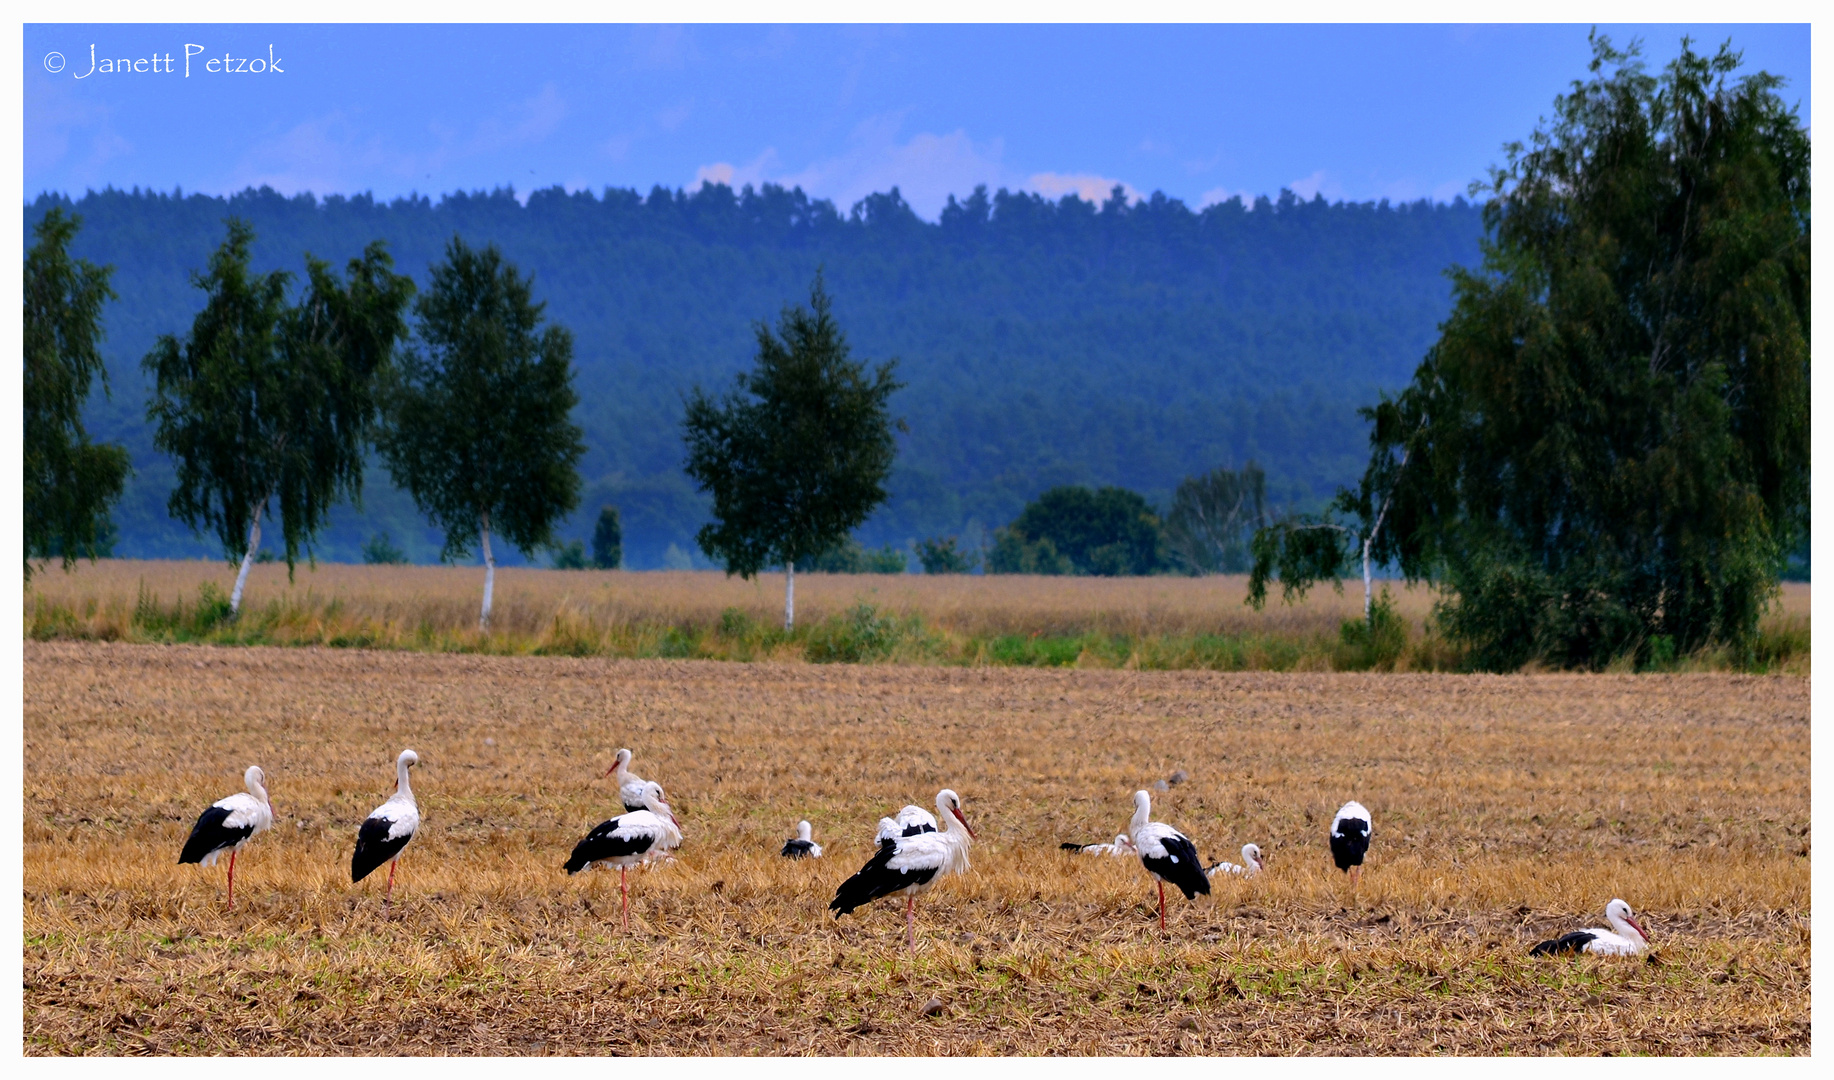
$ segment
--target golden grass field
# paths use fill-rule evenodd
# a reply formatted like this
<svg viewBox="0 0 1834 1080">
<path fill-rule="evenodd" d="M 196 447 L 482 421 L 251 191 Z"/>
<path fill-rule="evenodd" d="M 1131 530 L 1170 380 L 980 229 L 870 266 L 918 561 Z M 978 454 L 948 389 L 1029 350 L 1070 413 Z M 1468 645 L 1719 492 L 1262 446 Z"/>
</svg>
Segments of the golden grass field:
<svg viewBox="0 0 1834 1080">
<path fill-rule="evenodd" d="M 637 660 L 27 641 L 24 672 L 24 1051 L 29 1054 L 815 1054 L 1807 1053 L 1809 1046 L 1809 681 L 1795 676 L 1295 674 Z M 944 880 L 918 903 L 919 954 L 904 952 L 902 910 L 884 901 L 836 923 L 824 909 L 836 885 L 867 859 L 877 817 L 953 786 L 979 835 L 969 873 Z M 1127 820 L 1131 792 L 1181 768 L 1191 779 L 1156 798 L 1156 815 L 1191 834 L 1207 861 L 1259 841 L 1270 869 L 1190 904 L 1173 897 L 1169 934 L 1158 932 L 1151 883 L 1136 861 L 1066 856 L 1059 841 L 1109 839 Z M 676 862 L 633 876 L 632 932 L 618 931 L 616 875 L 561 873 L 574 841 L 614 809 L 616 790 L 598 778 L 619 745 L 634 748 L 636 772 L 665 784 L 688 837 Z M 222 871 L 176 866 L 176 853 L 200 809 L 233 790 L 250 762 L 265 767 L 280 822 L 239 859 L 236 910 L 222 911 Z M 381 874 L 353 888 L 346 873 L 357 822 L 390 793 L 394 754 L 413 746 L 423 820 L 384 918 Z M 1654 960 L 1528 959 L 1531 943 L 1599 920 L 1613 895 L 1632 903 L 1655 938 Z M 1375 840 L 1359 891 L 1331 868 L 1323 836 L 1336 806 L 1355 796 L 1375 813 Z M 829 857 L 792 864 L 775 851 L 805 816 Z"/>
<path fill-rule="evenodd" d="M 796 636 L 781 635 L 783 576 L 767 573 L 748 581 L 715 572 L 567 571 L 521 568 L 499 570 L 490 634 L 476 629 L 483 574 L 479 567 L 300 565 L 290 584 L 283 563 L 252 568 L 242 619 L 198 629 L 187 622 L 205 586 L 227 596 L 234 569 L 220 562 L 105 560 L 37 573 L 26 596 L 25 635 L 40 639 L 330 645 L 464 652 L 794 660 L 809 654 L 811 638 L 864 603 L 894 619 L 913 620 L 876 657 L 895 661 L 1244 670 L 1329 670 L 1355 666 L 1339 644 L 1339 625 L 1362 614 L 1361 581 L 1315 588 L 1299 604 L 1283 604 L 1276 585 L 1263 612 L 1247 607 L 1245 576 L 1115 578 L 798 574 Z M 1809 585 L 1785 582 L 1764 624 L 1765 669 L 1808 673 Z M 1436 593 L 1395 582 L 1388 586 L 1411 637 L 1407 650 L 1377 666 L 1419 669 L 1457 667 L 1457 658 L 1428 629 Z M 1718 654 L 1683 659 L 1682 668 L 1714 670 L 1735 666 Z"/>
</svg>

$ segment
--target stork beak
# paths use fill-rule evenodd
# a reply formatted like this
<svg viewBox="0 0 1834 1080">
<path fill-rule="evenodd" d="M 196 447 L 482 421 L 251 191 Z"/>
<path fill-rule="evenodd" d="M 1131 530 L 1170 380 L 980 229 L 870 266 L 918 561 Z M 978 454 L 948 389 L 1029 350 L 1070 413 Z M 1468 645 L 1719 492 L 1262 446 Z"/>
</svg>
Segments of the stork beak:
<svg viewBox="0 0 1834 1080">
<path fill-rule="evenodd" d="M 968 824 L 958 808 L 951 807 L 951 812 L 957 819 L 972 838 L 977 838 L 977 834 Z"/>
<path fill-rule="evenodd" d="M 1651 940 L 1650 936 L 1643 926 L 1634 917 L 1625 919 L 1629 924 L 1638 931 L 1647 943 Z"/>
<path fill-rule="evenodd" d="M 612 767 L 607 769 L 600 777 L 602 779 L 611 777 L 616 772 L 616 767 L 615 763 Z"/>
</svg>

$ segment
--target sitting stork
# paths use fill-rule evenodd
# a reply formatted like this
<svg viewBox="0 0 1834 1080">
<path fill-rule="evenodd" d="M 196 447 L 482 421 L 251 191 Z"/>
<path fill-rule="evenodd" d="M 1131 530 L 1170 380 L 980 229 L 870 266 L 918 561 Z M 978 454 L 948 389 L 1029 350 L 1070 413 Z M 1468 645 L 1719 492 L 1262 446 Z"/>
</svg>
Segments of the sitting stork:
<svg viewBox="0 0 1834 1080">
<path fill-rule="evenodd" d="M 1199 893 L 1210 894 L 1210 886 L 1195 848 L 1190 840 L 1171 826 L 1150 821 L 1151 806 L 1149 792 L 1140 789 L 1134 796 L 1135 812 L 1131 821 L 1131 838 L 1144 866 L 1158 882 L 1159 916 L 1162 933 L 1165 929 L 1165 907 L 1164 888 L 1167 881 L 1182 891 L 1189 901 Z"/>
<path fill-rule="evenodd" d="M 1205 874 L 1212 877 L 1219 873 L 1243 876 L 1253 876 L 1265 868 L 1261 850 L 1255 843 L 1244 844 L 1241 852 L 1243 863 L 1237 864 L 1224 861 L 1206 869 Z"/>
<path fill-rule="evenodd" d="M 1353 888 L 1359 882 L 1362 863 L 1367 852 L 1372 834 L 1372 816 L 1362 804 L 1353 800 L 1345 804 L 1333 819 L 1329 839 L 1332 854 L 1336 867 L 1350 875 Z"/>
<path fill-rule="evenodd" d="M 631 772 L 628 766 L 633 756 L 629 749 L 621 748 L 616 752 L 614 765 L 600 778 L 608 778 L 615 775 L 620 786 L 620 796 L 625 809 L 633 812 L 645 809 L 644 798 L 645 787 L 649 782 Z"/>
<path fill-rule="evenodd" d="M 229 852 L 227 909 L 233 909 L 233 880 L 236 855 L 254 835 L 271 828 L 274 816 L 265 786 L 265 774 L 259 766 L 250 765 L 244 775 L 247 793 L 235 793 L 215 802 L 200 815 L 189 835 L 179 857 L 179 864 L 200 864 L 207 867 L 214 866 L 222 852 Z"/>
<path fill-rule="evenodd" d="M 967 847 L 975 834 L 964 818 L 958 794 L 946 788 L 937 794 L 937 814 L 946 824 L 941 831 L 918 831 L 906 835 L 882 836 L 877 853 L 860 871 L 842 883 L 829 907 L 837 919 L 879 898 L 901 895 L 906 898 L 907 934 L 909 947 L 914 956 L 914 901 L 939 875 L 964 872 L 969 866 Z M 886 823 L 898 824 L 892 819 L 881 819 L 881 834 Z M 956 829 L 950 818 L 961 826 Z"/>
<path fill-rule="evenodd" d="M 822 846 L 812 841 L 812 828 L 810 822 L 803 820 L 798 823 L 796 837 L 786 841 L 780 854 L 786 858 L 820 858 L 822 854 Z"/>
<path fill-rule="evenodd" d="M 1647 952 L 1650 943 L 1647 933 L 1625 901 L 1613 898 L 1604 912 L 1612 930 L 1590 928 L 1569 933 L 1555 939 L 1539 943 L 1531 949 L 1530 956 L 1571 955 L 1582 952 L 1610 956 L 1637 956 Z"/>
<path fill-rule="evenodd" d="M 392 898 L 392 887 L 400 854 L 416 834 L 420 820 L 417 804 L 409 783 L 409 769 L 418 762 L 418 755 L 411 749 L 404 749 L 397 758 L 397 783 L 395 793 L 367 817 L 360 827 L 351 865 L 352 883 L 359 882 L 384 863 L 390 864 L 390 875 L 384 903 L 385 913 Z"/>
<path fill-rule="evenodd" d="M 1086 855 L 1098 855 L 1121 856 L 1131 855 L 1136 853 L 1131 840 L 1126 833 L 1116 835 L 1112 843 L 1079 844 L 1072 842 L 1060 843 L 1060 850 Z"/>
</svg>

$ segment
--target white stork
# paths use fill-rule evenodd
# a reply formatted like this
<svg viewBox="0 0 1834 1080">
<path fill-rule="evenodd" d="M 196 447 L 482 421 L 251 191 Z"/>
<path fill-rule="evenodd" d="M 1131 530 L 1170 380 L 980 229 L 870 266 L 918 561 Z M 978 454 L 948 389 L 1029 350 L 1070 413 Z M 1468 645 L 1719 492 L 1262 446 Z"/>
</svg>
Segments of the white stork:
<svg viewBox="0 0 1834 1080">
<path fill-rule="evenodd" d="M 229 852 L 227 909 L 233 909 L 233 881 L 236 855 L 253 836 L 271 827 L 274 816 L 265 785 L 265 774 L 259 766 L 250 765 L 244 775 L 247 793 L 235 793 L 215 802 L 200 815 L 188 837 L 179 858 L 179 864 L 200 864 L 207 867 L 214 866 L 222 852 Z"/>
<path fill-rule="evenodd" d="M 597 864 L 617 866 L 620 870 L 621 914 L 623 928 L 628 932 L 628 868 L 656 857 L 663 857 L 682 842 L 682 833 L 670 808 L 663 800 L 662 787 L 654 782 L 645 782 L 642 791 L 643 809 L 629 812 L 601 823 L 576 845 L 563 867 L 570 876 Z"/>
<path fill-rule="evenodd" d="M 936 797 L 937 815 L 945 824 L 942 830 L 913 832 L 903 835 L 881 836 L 878 851 L 860 871 L 842 883 L 829 907 L 837 919 L 879 898 L 901 895 L 906 898 L 907 936 L 910 952 L 915 953 L 914 898 L 933 884 L 936 877 L 969 869 L 968 846 L 975 834 L 962 815 L 960 797 L 951 789 L 943 789 Z M 885 823 L 898 824 L 892 819 L 881 820 L 882 835 Z"/>
<path fill-rule="evenodd" d="M 628 811 L 637 811 L 645 809 L 644 796 L 645 787 L 649 782 L 631 772 L 628 767 L 633 755 L 629 749 L 621 748 L 616 752 L 615 764 L 601 778 L 613 777 L 614 773 L 619 783 L 620 795 L 624 808 Z"/>
<path fill-rule="evenodd" d="M 420 760 L 413 749 L 404 749 L 397 758 L 397 781 L 395 793 L 367 817 L 360 827 L 351 865 L 352 883 L 359 882 L 386 862 L 391 866 L 384 904 L 385 912 L 392 897 L 392 887 L 400 855 L 416 834 L 420 821 L 419 811 L 409 783 L 409 769 Z"/>
<path fill-rule="evenodd" d="M 1189 901 L 1199 893 L 1209 894 L 1210 886 L 1195 848 L 1190 840 L 1171 826 L 1150 821 L 1151 806 L 1149 792 L 1141 790 L 1134 795 L 1135 811 L 1131 821 L 1131 838 L 1145 868 L 1158 882 L 1160 928 L 1165 931 L 1165 910 L 1164 887 L 1168 881 L 1182 891 Z"/>
<path fill-rule="evenodd" d="M 1530 956 L 1570 955 L 1582 952 L 1608 956 L 1636 956 L 1644 954 L 1649 948 L 1649 937 L 1625 900 L 1613 898 L 1607 906 L 1605 916 L 1613 929 L 1590 928 L 1569 933 L 1555 939 L 1539 943 L 1531 949 Z"/>
<path fill-rule="evenodd" d="M 796 837 L 786 841 L 780 854 L 786 858 L 820 858 L 822 854 L 822 846 L 812 841 L 812 826 L 806 819 L 798 822 Z"/>
<path fill-rule="evenodd" d="M 882 842 L 887 839 L 938 831 L 938 819 L 922 808 L 913 804 L 906 804 L 893 818 L 881 818 L 875 837 L 875 842 Z"/>
<path fill-rule="evenodd" d="M 1336 867 L 1350 874 L 1352 886 L 1356 885 L 1360 879 L 1361 866 L 1368 849 L 1372 833 L 1372 815 L 1362 804 L 1353 800 L 1345 804 L 1337 813 L 1333 820 L 1329 838 L 1330 847 Z"/>
<path fill-rule="evenodd" d="M 1074 842 L 1065 842 L 1059 845 L 1061 850 L 1086 855 L 1126 856 L 1136 853 L 1131 839 L 1126 833 L 1116 835 L 1112 843 L 1078 844 Z"/>
<path fill-rule="evenodd" d="M 1241 849 L 1242 865 L 1224 861 L 1206 869 L 1205 874 L 1212 877 L 1219 873 L 1242 876 L 1253 876 L 1265 868 L 1261 850 L 1255 843 L 1247 843 Z"/>
</svg>

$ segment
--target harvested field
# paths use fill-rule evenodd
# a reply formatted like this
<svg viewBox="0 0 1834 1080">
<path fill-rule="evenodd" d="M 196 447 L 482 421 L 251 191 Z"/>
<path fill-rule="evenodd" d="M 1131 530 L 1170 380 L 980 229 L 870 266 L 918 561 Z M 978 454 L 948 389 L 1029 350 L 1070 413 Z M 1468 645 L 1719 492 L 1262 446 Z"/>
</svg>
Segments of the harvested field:
<svg viewBox="0 0 1834 1080">
<path fill-rule="evenodd" d="M 1726 675 L 1350 675 L 823 665 L 26 642 L 24 708 L 24 1051 L 29 1054 L 1349 1053 L 1807 1053 L 1809 1046 L 1809 684 L 1805 678 Z M 883 901 L 836 923 L 824 910 L 836 884 L 866 859 L 876 818 L 949 785 L 980 834 L 969 873 L 943 881 L 918 903 L 919 954 L 904 953 L 902 912 Z M 1171 910 L 1170 933 L 1159 934 L 1150 883 L 1136 862 L 1062 855 L 1059 840 L 1110 838 L 1125 822 L 1131 792 L 1179 769 L 1190 775 L 1154 804 L 1213 860 L 1259 841 L 1270 869 Z M 620 744 L 636 750 L 635 770 L 665 784 L 688 835 L 678 861 L 632 877 L 632 931 L 619 933 L 614 874 L 563 875 L 566 852 L 617 800 L 601 773 Z M 222 872 L 174 865 L 190 822 L 253 762 L 265 766 L 281 822 L 242 854 L 234 912 L 221 910 Z M 382 917 L 380 875 L 352 888 L 346 871 L 357 822 L 390 792 L 394 754 L 406 745 L 422 754 L 415 781 L 426 824 L 403 860 L 394 911 Z M 1613 895 L 1635 905 L 1657 945 L 1652 961 L 1529 960 L 1533 941 L 1598 921 Z M 1331 869 L 1323 835 L 1333 811 L 1351 796 L 1373 809 L 1376 839 L 1359 891 Z M 803 816 L 830 857 L 792 864 L 774 853 Z"/>
<path fill-rule="evenodd" d="M 783 576 L 766 573 L 749 582 L 714 572 L 567 571 L 517 568 L 498 571 L 491 631 L 476 629 L 483 573 L 475 567 L 303 565 L 290 584 L 283 564 L 253 567 L 243 615 L 233 622 L 220 617 L 234 569 L 215 562 L 104 560 L 36 574 L 25 598 L 25 636 L 35 639 L 335 646 L 485 653 L 678 658 L 879 661 L 981 665 L 1292 671 L 1456 669 L 1460 656 L 1429 629 L 1436 594 L 1429 588 L 1387 582 L 1406 637 L 1386 650 L 1347 645 L 1340 626 L 1362 614 L 1361 582 L 1348 582 L 1341 594 L 1323 585 L 1292 606 L 1281 602 L 1277 585 L 1262 612 L 1246 606 L 1245 576 L 1114 578 L 799 574 L 797 630 L 782 633 Z M 1809 585 L 1785 582 L 1766 618 L 1754 657 L 1738 659 L 1720 650 L 1668 662 L 1673 670 L 1749 669 L 1807 674 L 1809 657 Z"/>
</svg>

